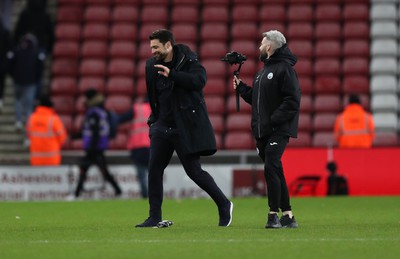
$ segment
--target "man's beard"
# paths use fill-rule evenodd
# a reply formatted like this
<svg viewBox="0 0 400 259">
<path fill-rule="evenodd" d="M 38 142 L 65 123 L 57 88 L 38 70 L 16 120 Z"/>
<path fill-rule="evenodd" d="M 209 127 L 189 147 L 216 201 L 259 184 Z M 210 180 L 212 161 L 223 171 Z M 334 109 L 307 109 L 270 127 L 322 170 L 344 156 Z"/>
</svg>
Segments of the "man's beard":
<svg viewBox="0 0 400 259">
<path fill-rule="evenodd" d="M 259 60 L 263 62 L 264 62 L 267 58 L 268 57 L 266 53 L 261 53 L 259 57 Z"/>
<path fill-rule="evenodd" d="M 159 53 L 153 56 L 159 61 L 163 61 L 167 56 L 167 53 L 162 52 L 164 53 L 159 52 L 161 53 Z"/>
</svg>

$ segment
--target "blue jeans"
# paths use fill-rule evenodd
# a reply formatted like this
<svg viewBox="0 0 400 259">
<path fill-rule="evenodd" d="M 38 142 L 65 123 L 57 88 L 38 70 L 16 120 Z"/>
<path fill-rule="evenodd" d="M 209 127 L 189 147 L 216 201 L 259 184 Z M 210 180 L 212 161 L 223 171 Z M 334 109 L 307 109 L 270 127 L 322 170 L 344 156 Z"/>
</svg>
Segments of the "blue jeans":
<svg viewBox="0 0 400 259">
<path fill-rule="evenodd" d="M 24 126 L 25 124 L 33 110 L 36 91 L 37 87 L 36 84 L 24 85 L 20 85 L 16 84 L 15 87 L 15 103 L 16 117 L 16 121 L 22 122 Z"/>
</svg>

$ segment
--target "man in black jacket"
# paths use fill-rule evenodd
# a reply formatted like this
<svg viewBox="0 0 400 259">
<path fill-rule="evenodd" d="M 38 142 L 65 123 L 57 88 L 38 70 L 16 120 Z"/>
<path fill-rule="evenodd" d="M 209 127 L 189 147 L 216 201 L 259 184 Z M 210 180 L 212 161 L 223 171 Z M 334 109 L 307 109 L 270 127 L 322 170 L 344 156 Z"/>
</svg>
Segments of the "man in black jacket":
<svg viewBox="0 0 400 259">
<path fill-rule="evenodd" d="M 206 83 L 206 71 L 197 59 L 197 55 L 189 49 L 186 45 L 176 44 L 172 32 L 163 29 L 153 32 L 149 37 L 151 50 L 153 55 L 146 63 L 146 78 L 147 92 L 152 112 L 148 121 L 150 128 L 150 152 L 148 189 L 150 209 L 149 218 L 135 227 L 154 227 L 163 219 L 161 210 L 163 198 L 163 178 L 164 170 L 169 163 L 175 150 L 187 175 L 201 188 L 210 195 L 218 207 L 219 215 L 219 226 L 227 226 L 231 225 L 233 205 L 219 188 L 210 174 L 203 170 L 200 163 L 200 156 L 211 155 L 216 152 L 216 145 L 214 133 L 208 115 L 204 98 L 203 89 Z"/>
<path fill-rule="evenodd" d="M 253 88 L 247 85 L 235 76 L 233 80 L 233 86 L 240 94 L 243 99 L 248 103 L 252 105 L 252 117 L 251 124 L 253 135 L 255 136 L 258 153 L 261 158 L 264 162 L 264 175 L 267 183 L 269 212 L 266 228 L 297 227 L 297 223 L 292 213 L 289 194 L 283 170 L 281 159 L 290 137 L 297 138 L 300 101 L 300 89 L 297 75 L 293 67 L 298 59 L 292 54 L 287 45 L 284 35 L 278 31 L 274 30 L 263 33 L 263 38 L 259 48 L 261 53 L 260 58 L 265 66 L 256 74 L 253 84 Z M 278 215 L 280 208 L 283 212 L 280 221 Z"/>
</svg>

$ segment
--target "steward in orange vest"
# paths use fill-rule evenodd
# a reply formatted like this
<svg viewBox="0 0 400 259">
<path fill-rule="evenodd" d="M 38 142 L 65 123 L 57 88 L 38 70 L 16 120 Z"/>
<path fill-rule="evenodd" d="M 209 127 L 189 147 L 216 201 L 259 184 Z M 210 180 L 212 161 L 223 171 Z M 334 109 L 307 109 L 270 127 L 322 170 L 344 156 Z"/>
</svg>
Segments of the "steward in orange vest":
<svg viewBox="0 0 400 259">
<path fill-rule="evenodd" d="M 335 137 L 338 143 L 340 148 L 371 148 L 375 133 L 374 132 L 374 124 L 372 115 L 363 109 L 359 97 L 356 95 L 350 95 L 349 100 L 349 104 L 342 113 L 337 116 L 335 123 L 334 129 Z"/>
<path fill-rule="evenodd" d="M 61 120 L 52 107 L 54 105 L 48 97 L 42 97 L 40 100 L 39 105 L 31 115 L 28 121 L 26 128 L 27 134 L 30 141 L 30 161 L 32 166 L 46 166 L 59 165 L 61 162 L 61 154 L 60 152 L 62 144 L 66 141 L 67 136 L 65 128 Z"/>
</svg>

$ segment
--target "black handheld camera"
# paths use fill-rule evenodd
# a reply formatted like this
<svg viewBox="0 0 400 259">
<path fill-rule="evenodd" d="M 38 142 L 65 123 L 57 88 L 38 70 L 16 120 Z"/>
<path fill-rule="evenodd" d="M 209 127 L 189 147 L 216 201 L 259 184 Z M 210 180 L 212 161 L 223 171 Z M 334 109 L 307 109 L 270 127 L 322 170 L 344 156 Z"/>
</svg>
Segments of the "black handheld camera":
<svg viewBox="0 0 400 259">
<path fill-rule="evenodd" d="M 237 70 L 234 71 L 234 76 L 238 76 L 242 65 L 247 59 L 248 58 L 244 55 L 235 51 L 231 51 L 233 52 L 226 53 L 225 57 L 221 58 L 221 62 L 222 61 L 226 62 L 231 65 L 237 64 L 239 65 Z M 236 110 L 239 111 L 240 109 L 239 94 L 237 90 L 236 91 Z"/>
</svg>

